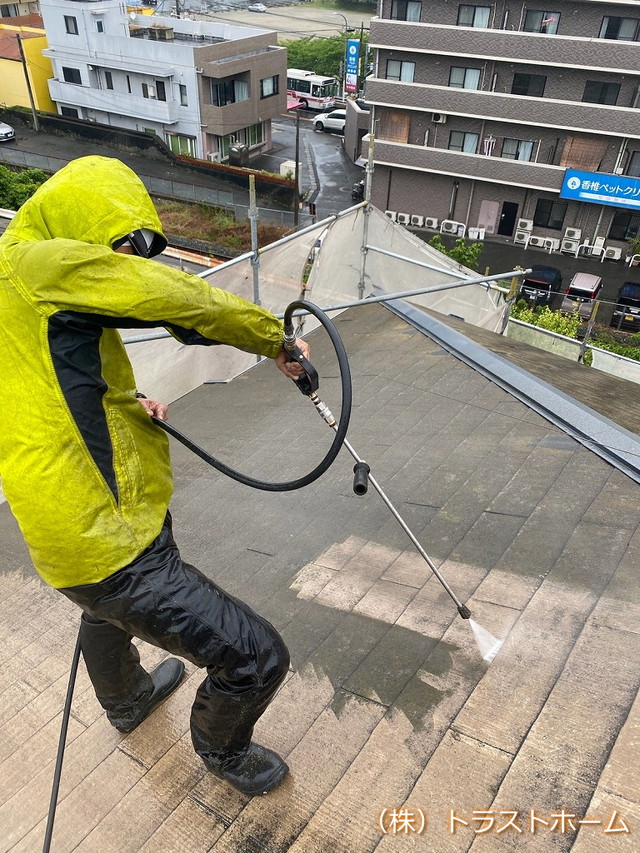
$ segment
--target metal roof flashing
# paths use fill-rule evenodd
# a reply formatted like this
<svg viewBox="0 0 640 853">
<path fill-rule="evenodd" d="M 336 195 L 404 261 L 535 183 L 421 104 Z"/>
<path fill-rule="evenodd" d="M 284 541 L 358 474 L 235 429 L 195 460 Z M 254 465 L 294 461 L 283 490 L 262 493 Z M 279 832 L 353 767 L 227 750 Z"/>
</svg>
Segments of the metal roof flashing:
<svg viewBox="0 0 640 853">
<path fill-rule="evenodd" d="M 541 379 L 468 338 L 459 332 L 406 302 L 395 299 L 393 303 L 383 303 L 390 311 L 403 318 L 415 328 L 436 342 L 445 350 L 489 379 L 635 481 L 640 483 L 640 437 Z"/>
</svg>

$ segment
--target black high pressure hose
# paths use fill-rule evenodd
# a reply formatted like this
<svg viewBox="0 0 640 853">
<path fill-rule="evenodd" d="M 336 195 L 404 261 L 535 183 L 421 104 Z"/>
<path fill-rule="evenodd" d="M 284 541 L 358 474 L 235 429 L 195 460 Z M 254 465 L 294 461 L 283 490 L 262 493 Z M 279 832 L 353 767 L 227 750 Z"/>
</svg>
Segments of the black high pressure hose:
<svg viewBox="0 0 640 853">
<path fill-rule="evenodd" d="M 305 300 L 299 300 L 291 303 L 284 312 L 284 346 L 291 359 L 301 364 L 305 372 L 296 383 L 300 391 L 311 399 L 317 407 L 322 405 L 315 394 L 318 387 L 317 373 L 308 360 L 303 357 L 295 343 L 296 338 L 292 321 L 293 313 L 297 310 L 308 312 L 318 319 L 330 337 L 338 360 L 342 393 L 340 417 L 335 428 L 334 439 L 326 455 L 316 467 L 307 474 L 297 479 L 283 482 L 270 482 L 259 480 L 232 469 L 195 443 L 173 425 L 153 417 L 154 423 L 160 427 L 217 470 L 229 477 L 243 484 L 259 490 L 276 492 L 295 490 L 308 485 L 320 477 L 332 464 L 344 442 L 350 420 L 352 401 L 352 388 L 350 370 L 347 355 L 342 341 L 329 317 L 317 306 Z"/>
<path fill-rule="evenodd" d="M 264 482 L 238 472 L 218 460 L 174 427 L 166 422 L 152 417 L 154 422 L 219 471 L 237 481 L 260 490 L 273 491 L 288 491 L 304 487 L 320 477 L 334 461 L 345 440 L 351 412 L 352 398 L 352 389 L 349 365 L 344 345 L 333 324 L 326 314 L 312 303 L 302 300 L 291 302 L 284 314 L 285 337 L 284 346 L 290 358 L 301 364 L 305 372 L 296 383 L 300 391 L 311 399 L 321 415 L 325 416 L 324 411 L 328 412 L 315 393 L 318 387 L 318 378 L 315 370 L 296 345 L 296 339 L 292 319 L 294 311 L 299 310 L 310 313 L 317 318 L 330 336 L 339 363 L 342 392 L 340 420 L 334 427 L 335 435 L 329 450 L 323 459 L 311 472 L 295 480 L 278 483 Z M 71 703 L 80 657 L 80 639 L 78 635 L 72 662 L 63 714 L 43 849 L 43 853 L 49 853 L 52 838 L 67 731 L 70 715 Z"/>
</svg>

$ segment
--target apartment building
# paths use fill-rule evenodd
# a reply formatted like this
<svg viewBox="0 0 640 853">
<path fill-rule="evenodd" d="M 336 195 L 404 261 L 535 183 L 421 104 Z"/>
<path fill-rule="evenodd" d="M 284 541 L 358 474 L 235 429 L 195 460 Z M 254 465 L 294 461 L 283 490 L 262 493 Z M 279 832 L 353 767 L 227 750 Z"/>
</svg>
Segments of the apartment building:
<svg viewBox="0 0 640 853">
<path fill-rule="evenodd" d="M 43 112 L 56 112 L 55 107 L 49 96 L 47 81 L 51 76 L 52 71 L 50 61 L 42 56 L 42 51 L 47 45 L 42 19 L 39 14 L 32 13 L 21 16 L 10 16 L 0 19 L 0 103 L 10 107 L 18 106 L 30 109 L 32 99 L 34 108 Z"/>
<path fill-rule="evenodd" d="M 60 114 L 157 135 L 176 153 L 201 159 L 226 160 L 232 146 L 243 146 L 246 152 L 258 154 L 272 147 L 271 120 L 286 109 L 286 49 L 278 47 L 276 33 L 263 29 L 151 15 L 149 10 L 129 11 L 120 0 L 41 0 L 41 9 L 49 47 L 44 52 L 53 65 L 53 77 L 49 82 L 50 94 Z"/>
<path fill-rule="evenodd" d="M 21 1 L 16 3 L 0 3 L 0 18 L 23 17 L 32 14 L 39 14 L 39 3 L 35 0 L 32 2 L 25 2 Z"/>
<path fill-rule="evenodd" d="M 604 0 L 548 0 L 532 5 L 506 0 L 494 3 L 451 0 L 381 0 L 378 15 L 370 22 L 370 42 L 375 51 L 374 73 L 367 79 L 366 100 L 373 105 L 376 138 L 372 201 L 404 222 L 427 223 L 454 234 L 476 229 L 524 243 L 570 252 L 587 243 L 584 250 L 614 259 L 625 257 L 625 242 L 640 231 L 640 3 L 635 0 L 608 2 Z"/>
</svg>

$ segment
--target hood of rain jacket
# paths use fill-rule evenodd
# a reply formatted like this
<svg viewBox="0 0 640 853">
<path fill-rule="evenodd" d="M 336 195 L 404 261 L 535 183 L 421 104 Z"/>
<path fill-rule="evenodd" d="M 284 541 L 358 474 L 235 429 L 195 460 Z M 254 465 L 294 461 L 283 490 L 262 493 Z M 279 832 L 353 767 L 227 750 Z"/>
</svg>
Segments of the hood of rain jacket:
<svg viewBox="0 0 640 853">
<path fill-rule="evenodd" d="M 164 326 L 184 344 L 228 344 L 249 352 L 275 358 L 282 348 L 282 324 L 267 311 L 191 276 L 142 257 L 115 253 L 111 245 L 133 230 L 147 228 L 162 235 L 161 223 L 144 185 L 130 169 L 118 160 L 90 155 L 72 162 L 49 179 L 20 209 L 0 240 L 0 474 L 3 490 L 28 545 L 36 569 L 46 582 L 58 588 L 98 582 L 134 560 L 161 531 L 172 489 L 167 439 L 135 398 L 136 382 L 117 328 Z"/>
</svg>

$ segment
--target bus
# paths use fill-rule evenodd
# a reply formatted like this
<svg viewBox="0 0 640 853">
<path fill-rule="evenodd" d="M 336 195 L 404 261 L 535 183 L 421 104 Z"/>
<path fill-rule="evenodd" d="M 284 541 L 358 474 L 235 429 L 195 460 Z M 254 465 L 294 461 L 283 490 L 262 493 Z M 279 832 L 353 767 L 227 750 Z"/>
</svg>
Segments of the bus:
<svg viewBox="0 0 640 853">
<path fill-rule="evenodd" d="M 297 69 L 287 69 L 287 94 L 289 98 L 296 98 L 302 103 L 304 108 L 322 111 L 331 109 L 335 106 L 338 89 L 338 81 L 334 78 L 316 74 L 309 71 Z"/>
</svg>

